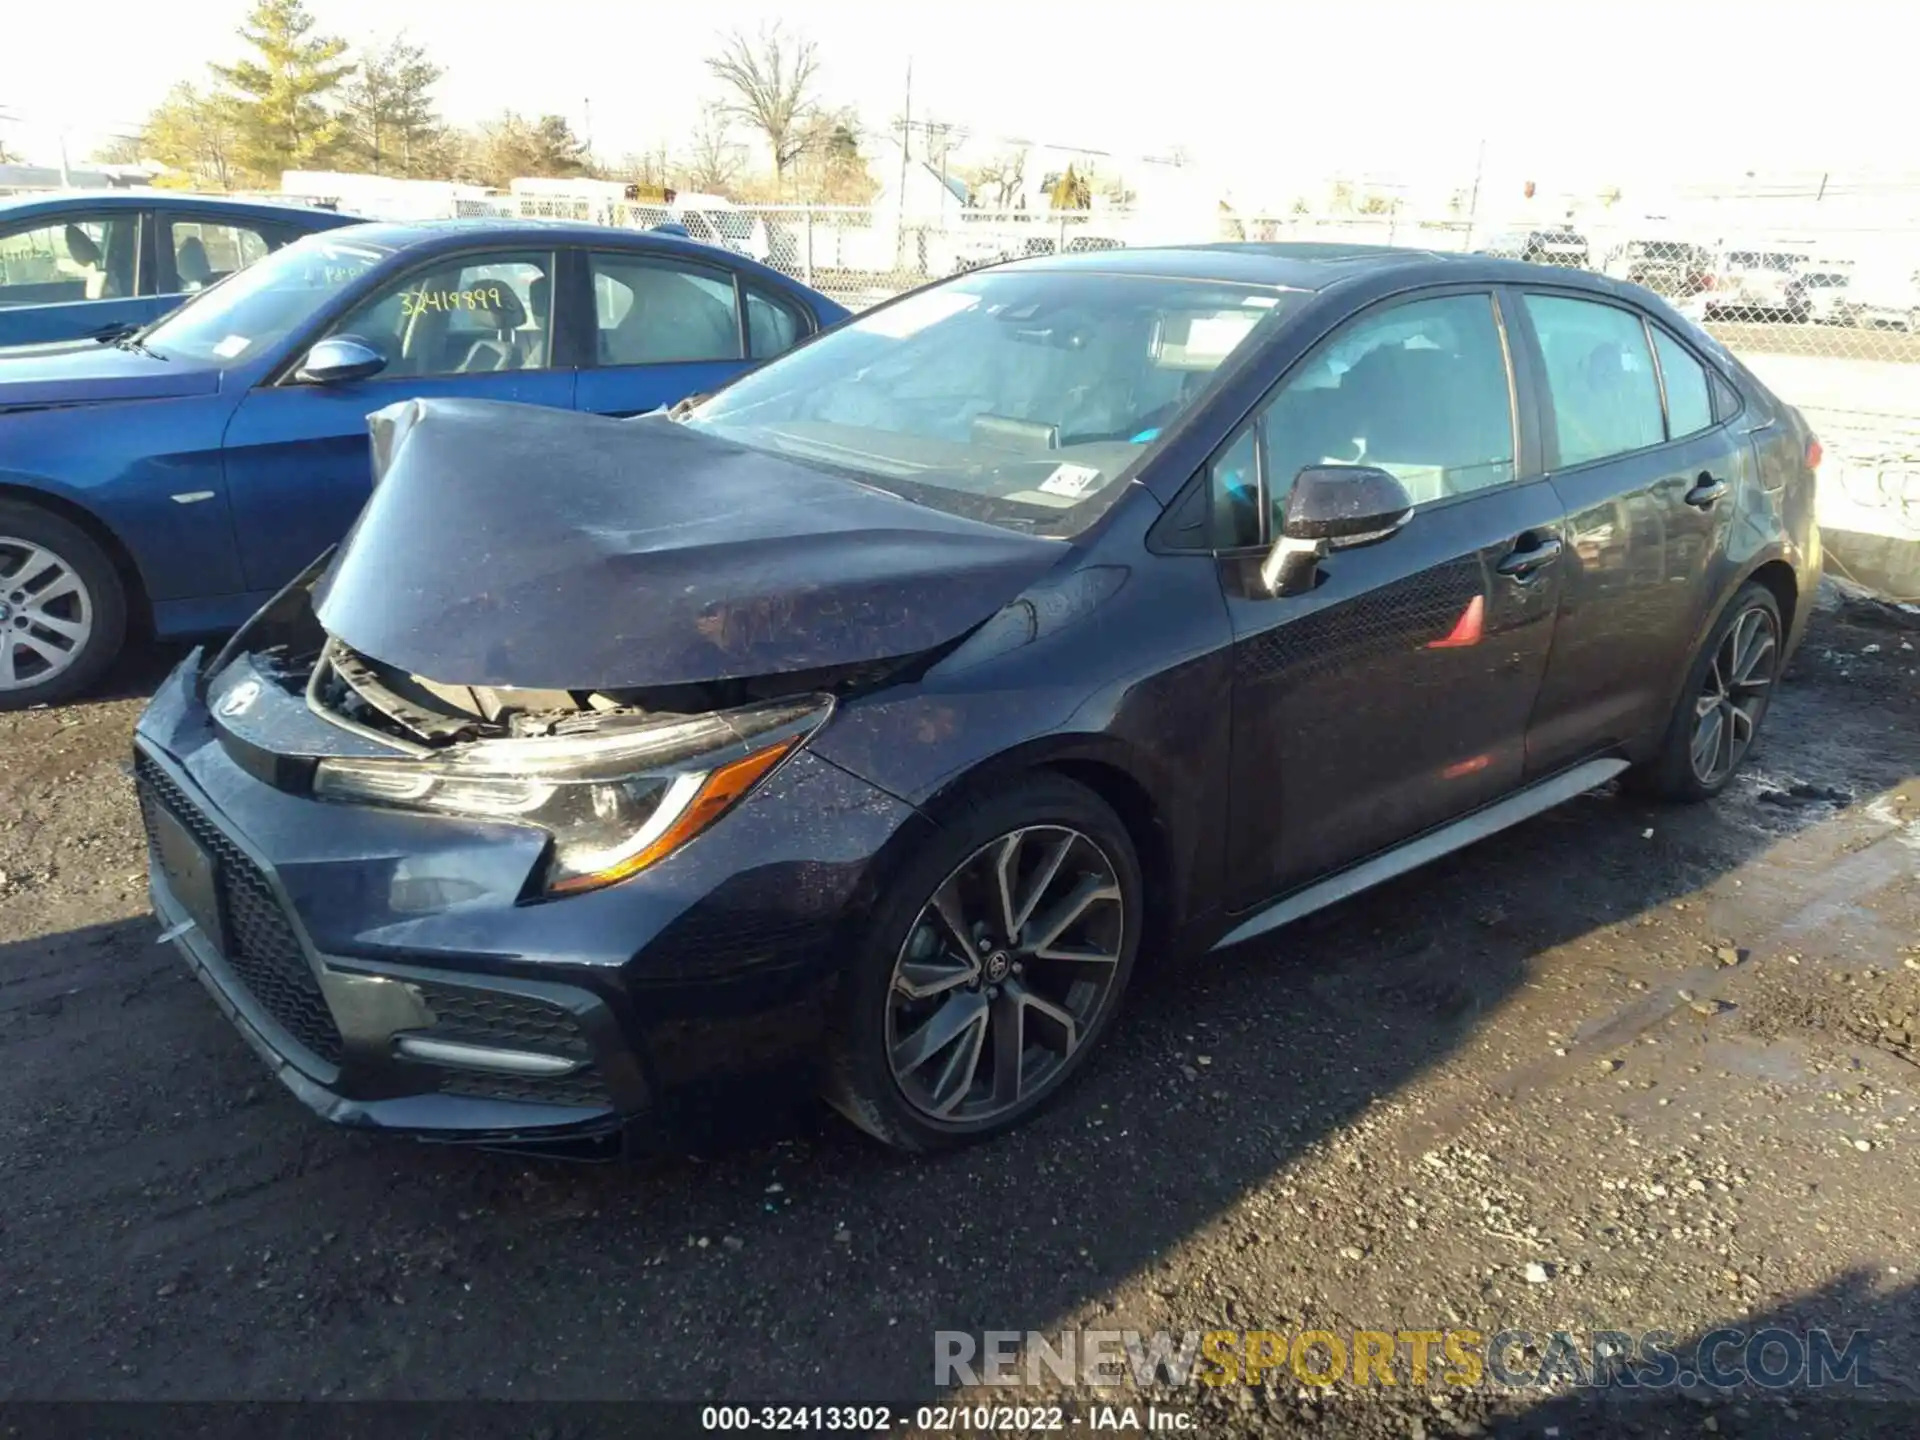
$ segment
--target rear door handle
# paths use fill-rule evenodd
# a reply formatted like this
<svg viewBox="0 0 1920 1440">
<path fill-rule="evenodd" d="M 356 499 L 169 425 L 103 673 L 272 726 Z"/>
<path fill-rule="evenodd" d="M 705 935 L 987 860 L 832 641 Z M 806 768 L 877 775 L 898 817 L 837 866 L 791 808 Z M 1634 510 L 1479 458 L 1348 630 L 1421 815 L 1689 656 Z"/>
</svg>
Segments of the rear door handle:
<svg viewBox="0 0 1920 1440">
<path fill-rule="evenodd" d="M 1535 540 L 1530 548 L 1517 548 L 1510 552 L 1497 563 L 1496 570 L 1502 575 L 1522 581 L 1529 579 L 1540 570 L 1558 559 L 1564 548 L 1563 542 L 1554 536 L 1542 537 L 1521 537 Z"/>
<path fill-rule="evenodd" d="M 1728 493 L 1728 484 L 1703 470 L 1698 476 L 1695 486 L 1683 497 L 1685 503 L 1703 510 L 1709 509 Z"/>
</svg>

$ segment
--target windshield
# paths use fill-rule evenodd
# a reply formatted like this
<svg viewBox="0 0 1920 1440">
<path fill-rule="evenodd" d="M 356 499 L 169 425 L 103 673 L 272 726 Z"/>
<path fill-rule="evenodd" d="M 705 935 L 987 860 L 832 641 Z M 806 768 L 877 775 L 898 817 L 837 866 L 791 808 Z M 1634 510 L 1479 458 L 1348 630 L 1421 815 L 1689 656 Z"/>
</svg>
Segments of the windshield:
<svg viewBox="0 0 1920 1440">
<path fill-rule="evenodd" d="M 392 253 L 387 247 L 345 242 L 328 236 L 312 236 L 282 248 L 206 290 L 149 328 L 141 337 L 142 344 L 160 355 L 205 361 L 236 362 L 254 357 L 289 334 L 334 296 L 346 290 Z"/>
<path fill-rule="evenodd" d="M 868 483 L 927 505 L 1032 533 L 1064 538 L 1082 531 L 1121 491 L 1120 480 L 1174 419 L 1205 392 L 1224 361 L 1303 299 L 1302 293 L 1159 277 L 1015 270 L 969 275 L 868 313 L 744 378 L 690 411 L 684 423 L 733 442 L 851 472 Z"/>
</svg>

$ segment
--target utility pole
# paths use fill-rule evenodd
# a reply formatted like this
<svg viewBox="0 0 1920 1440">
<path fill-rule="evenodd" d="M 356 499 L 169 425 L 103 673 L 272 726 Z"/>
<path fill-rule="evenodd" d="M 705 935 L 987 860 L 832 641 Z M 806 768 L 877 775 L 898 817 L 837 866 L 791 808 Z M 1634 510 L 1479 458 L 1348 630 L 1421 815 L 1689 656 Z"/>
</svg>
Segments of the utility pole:
<svg viewBox="0 0 1920 1440">
<path fill-rule="evenodd" d="M 912 131 L 911 90 L 912 62 L 909 57 L 906 71 L 905 92 L 901 133 L 902 155 L 900 197 L 903 207 L 905 202 L 910 140 Z"/>
<path fill-rule="evenodd" d="M 948 176 L 948 159 L 951 148 L 949 133 L 952 127 L 943 123 L 939 128 L 939 158 L 941 189 L 940 199 L 943 221 L 951 193 Z M 930 145 L 932 128 L 930 125 Z"/>
<path fill-rule="evenodd" d="M 1482 181 L 1486 143 L 1483 137 L 1478 146 L 1474 178 L 1470 196 L 1468 222 L 1465 243 L 1466 248 L 1471 249 L 1474 230 L 1477 218 L 1477 203 Z"/>
<path fill-rule="evenodd" d="M 902 153 L 899 190 L 896 200 L 896 264 L 904 268 L 907 260 L 905 240 L 906 228 L 907 186 L 909 170 L 909 152 L 912 126 L 911 93 L 912 63 L 909 56 L 906 71 L 905 92 L 900 137 Z"/>
</svg>

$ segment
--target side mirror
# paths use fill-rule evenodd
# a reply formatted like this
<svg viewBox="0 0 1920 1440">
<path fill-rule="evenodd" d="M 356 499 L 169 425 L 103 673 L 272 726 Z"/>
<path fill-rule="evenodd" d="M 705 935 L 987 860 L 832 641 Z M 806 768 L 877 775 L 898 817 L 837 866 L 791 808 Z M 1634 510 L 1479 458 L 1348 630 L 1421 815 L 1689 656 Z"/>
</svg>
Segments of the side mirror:
<svg viewBox="0 0 1920 1440">
<path fill-rule="evenodd" d="M 385 368 L 388 360 L 382 353 L 360 340 L 347 335 L 319 340 L 309 351 L 294 375 L 298 381 L 319 384 L 339 384 L 369 378 Z"/>
<path fill-rule="evenodd" d="M 1411 515 L 1414 503 L 1401 482 L 1385 470 L 1365 465 L 1321 465 L 1304 467 L 1297 473 L 1286 503 L 1281 532 L 1262 566 L 1262 579 L 1271 593 L 1278 595 L 1296 594 L 1311 589 L 1318 562 L 1331 550 L 1378 542 L 1394 534 Z"/>
</svg>

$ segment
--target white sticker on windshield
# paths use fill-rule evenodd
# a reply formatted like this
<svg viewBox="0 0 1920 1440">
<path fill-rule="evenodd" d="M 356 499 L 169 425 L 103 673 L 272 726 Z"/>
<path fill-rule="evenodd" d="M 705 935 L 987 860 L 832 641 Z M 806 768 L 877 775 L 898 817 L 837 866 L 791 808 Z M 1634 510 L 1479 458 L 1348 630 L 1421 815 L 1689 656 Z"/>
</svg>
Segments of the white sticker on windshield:
<svg viewBox="0 0 1920 1440">
<path fill-rule="evenodd" d="M 242 335 L 228 335 L 213 347 L 213 356 L 222 359 L 234 358 L 245 352 L 251 343 L 250 337 Z"/>
<path fill-rule="evenodd" d="M 974 308 L 979 304 L 980 296 L 966 292 L 943 288 L 907 298 L 870 315 L 863 316 L 850 323 L 850 329 L 897 339 L 908 338 L 929 326 Z"/>
<path fill-rule="evenodd" d="M 1257 320 L 1257 316 L 1232 312 L 1211 316 L 1195 316 L 1189 323 L 1185 349 L 1189 359 L 1205 356 L 1224 358 L 1245 338 Z"/>
<path fill-rule="evenodd" d="M 1088 493 L 1097 483 L 1102 473 L 1098 468 L 1063 462 L 1037 487 L 1042 491 L 1078 499 Z"/>
</svg>

